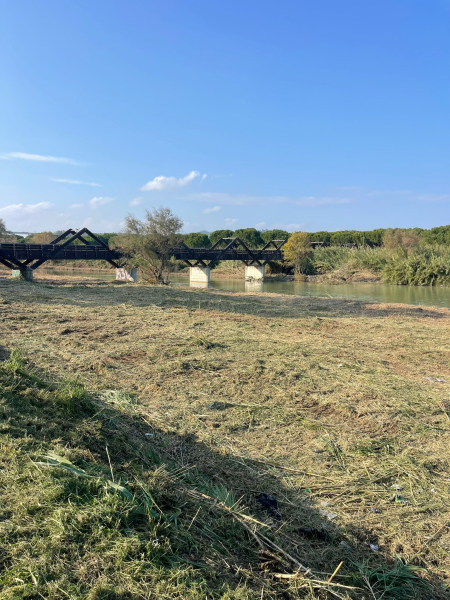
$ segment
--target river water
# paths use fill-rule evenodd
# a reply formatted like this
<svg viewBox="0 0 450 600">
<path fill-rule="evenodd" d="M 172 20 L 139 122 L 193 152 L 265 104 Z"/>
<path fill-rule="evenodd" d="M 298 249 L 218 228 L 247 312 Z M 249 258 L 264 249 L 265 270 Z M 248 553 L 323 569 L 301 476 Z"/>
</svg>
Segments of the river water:
<svg viewBox="0 0 450 600">
<path fill-rule="evenodd" d="M 214 289 L 239 292 L 252 291 L 287 294 L 306 296 L 335 297 L 366 301 L 444 307 L 450 308 L 450 287 L 432 287 L 402 286 L 382 284 L 365 284 L 361 283 L 353 284 L 338 284 L 330 285 L 317 283 L 297 282 L 283 282 L 267 280 L 261 284 L 246 282 L 242 279 L 212 278 L 209 287 Z M 87 271 L 63 269 L 40 269 L 42 273 L 66 276 L 73 276 L 106 280 L 115 280 L 115 270 L 95 271 Z M 173 275 L 172 280 L 173 285 L 189 286 L 189 277 Z"/>
</svg>

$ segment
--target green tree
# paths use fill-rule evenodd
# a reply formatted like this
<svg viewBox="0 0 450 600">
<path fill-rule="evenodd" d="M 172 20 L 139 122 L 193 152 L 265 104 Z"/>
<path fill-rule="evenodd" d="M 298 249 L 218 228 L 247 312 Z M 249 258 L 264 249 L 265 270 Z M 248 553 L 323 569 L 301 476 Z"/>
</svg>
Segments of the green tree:
<svg viewBox="0 0 450 600">
<path fill-rule="evenodd" d="M 14 242 L 16 238 L 15 238 L 14 234 L 13 234 L 6 229 L 6 226 L 2 218 L 0 218 L 0 242 Z"/>
<path fill-rule="evenodd" d="M 296 232 L 291 235 L 286 243 L 283 247 L 283 253 L 285 260 L 289 261 L 294 266 L 295 274 L 305 274 L 310 272 L 312 267 L 311 262 L 311 257 L 312 253 L 310 236 L 305 232 Z"/>
<path fill-rule="evenodd" d="M 413 229 L 387 229 L 384 234 L 383 239 L 383 246 L 390 249 L 400 249 L 406 252 L 413 252 L 418 249 L 421 239 L 420 235 Z"/>
<path fill-rule="evenodd" d="M 254 228 L 247 228 L 245 229 L 239 229 L 234 231 L 234 237 L 238 237 L 248 246 L 252 248 L 257 248 L 263 246 L 264 244 L 263 240 L 259 231 Z"/>
<path fill-rule="evenodd" d="M 212 246 L 213 245 L 220 239 L 224 237 L 226 238 L 233 237 L 234 237 L 234 232 L 231 230 L 216 230 L 209 235 L 209 239 Z"/>
<path fill-rule="evenodd" d="M 321 242 L 325 245 L 329 245 L 331 240 L 331 233 L 327 231 L 320 231 L 318 232 L 312 233 L 310 234 L 310 238 L 312 242 Z"/>
<path fill-rule="evenodd" d="M 142 222 L 131 214 L 126 217 L 124 234 L 115 238 L 116 246 L 128 253 L 127 266 L 141 268 L 143 280 L 159 283 L 169 284 L 170 280 L 170 273 L 174 264 L 171 260 L 171 250 L 178 245 L 182 239 L 180 231 L 184 223 L 168 208 L 161 207 L 146 212 L 145 218 Z"/>
<path fill-rule="evenodd" d="M 42 232 L 33 234 L 32 241 L 31 243 L 36 244 L 50 244 L 56 236 L 51 232 L 49 231 L 46 231 Z"/>
<path fill-rule="evenodd" d="M 287 231 L 279 229 L 274 229 L 266 231 L 260 233 L 260 235 L 264 243 L 266 243 L 272 240 L 280 240 L 284 239 L 286 240 L 288 239 L 290 234 Z"/>
<path fill-rule="evenodd" d="M 211 244 L 209 236 L 206 234 L 198 232 L 198 233 L 188 233 L 184 239 L 184 243 L 189 247 L 194 248 L 208 248 Z"/>
<path fill-rule="evenodd" d="M 421 235 L 425 242 L 429 244 L 450 245 L 450 224 L 445 226 L 435 227 L 428 230 L 422 230 Z"/>
</svg>

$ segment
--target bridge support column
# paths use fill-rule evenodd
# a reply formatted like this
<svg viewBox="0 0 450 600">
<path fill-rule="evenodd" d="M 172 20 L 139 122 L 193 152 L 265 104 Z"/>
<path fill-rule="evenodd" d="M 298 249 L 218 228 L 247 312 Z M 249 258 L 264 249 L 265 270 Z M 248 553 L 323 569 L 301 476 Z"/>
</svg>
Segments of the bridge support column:
<svg viewBox="0 0 450 600">
<path fill-rule="evenodd" d="M 190 285 L 193 287 L 208 287 L 210 282 L 210 267 L 194 266 L 196 267 L 190 267 Z"/>
<path fill-rule="evenodd" d="M 28 268 L 26 269 L 21 269 L 13 270 L 12 273 L 12 277 L 15 278 L 19 278 L 19 279 L 32 282 L 33 280 L 34 273 L 32 269 Z"/>
<path fill-rule="evenodd" d="M 116 280 L 121 280 L 135 282 L 137 281 L 137 269 L 135 268 L 131 269 L 131 271 L 121 268 L 116 268 Z"/>
<path fill-rule="evenodd" d="M 265 276 L 265 265 L 251 265 L 245 267 L 245 281 L 263 281 Z"/>
</svg>

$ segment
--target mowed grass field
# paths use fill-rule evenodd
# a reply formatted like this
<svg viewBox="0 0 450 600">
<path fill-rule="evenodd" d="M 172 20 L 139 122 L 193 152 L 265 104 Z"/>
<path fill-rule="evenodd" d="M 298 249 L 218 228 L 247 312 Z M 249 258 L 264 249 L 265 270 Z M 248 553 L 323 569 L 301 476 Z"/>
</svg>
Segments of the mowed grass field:
<svg viewBox="0 0 450 600">
<path fill-rule="evenodd" d="M 42 277 L 32 284 L 4 278 L 0 278 L 0 456 L 0 598 L 88 598 L 93 599 L 190 598 L 447 598 L 450 582 L 450 310 L 437 308 L 374 304 L 324 298 L 247 294 Z M 262 492 L 277 498 L 279 518 L 256 501 Z M 62 456 L 91 477 L 87 478 L 58 463 Z M 124 486 L 129 495 L 112 487 L 108 481 Z M 60 458 L 42 459 L 52 451 Z"/>
</svg>

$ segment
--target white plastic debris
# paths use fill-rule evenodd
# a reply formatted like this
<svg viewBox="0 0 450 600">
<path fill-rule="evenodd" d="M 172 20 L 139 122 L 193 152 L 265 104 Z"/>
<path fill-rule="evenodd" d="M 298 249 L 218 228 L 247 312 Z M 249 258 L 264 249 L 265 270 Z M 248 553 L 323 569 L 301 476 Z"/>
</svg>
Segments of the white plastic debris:
<svg viewBox="0 0 450 600">
<path fill-rule="evenodd" d="M 319 513 L 326 518 L 331 521 L 337 517 L 337 514 L 329 511 L 323 510 L 319 510 Z"/>
</svg>

